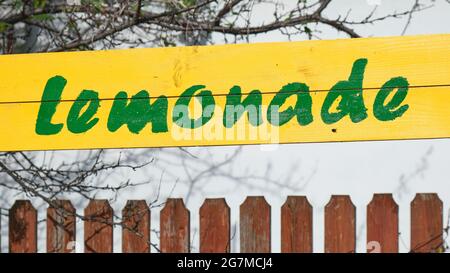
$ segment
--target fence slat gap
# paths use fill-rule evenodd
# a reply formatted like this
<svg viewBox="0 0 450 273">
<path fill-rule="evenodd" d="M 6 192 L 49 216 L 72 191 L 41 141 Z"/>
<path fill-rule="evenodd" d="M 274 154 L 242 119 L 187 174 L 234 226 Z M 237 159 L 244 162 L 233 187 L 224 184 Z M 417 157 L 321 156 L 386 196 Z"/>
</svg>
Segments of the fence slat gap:
<svg viewBox="0 0 450 273">
<path fill-rule="evenodd" d="M 271 249 L 271 212 L 270 205 L 268 204 L 263 196 L 257 196 L 255 197 L 247 197 L 240 207 L 240 249 L 242 253 L 270 253 Z"/>
<path fill-rule="evenodd" d="M 107 200 L 91 200 L 85 210 L 84 214 L 85 218 L 84 225 L 84 245 L 86 253 L 113 253 L 113 210 Z"/>
<path fill-rule="evenodd" d="M 164 253 L 186 253 L 190 252 L 190 213 L 184 204 L 183 199 L 179 198 L 168 198 L 166 203 L 160 214 L 160 250 Z"/>
</svg>

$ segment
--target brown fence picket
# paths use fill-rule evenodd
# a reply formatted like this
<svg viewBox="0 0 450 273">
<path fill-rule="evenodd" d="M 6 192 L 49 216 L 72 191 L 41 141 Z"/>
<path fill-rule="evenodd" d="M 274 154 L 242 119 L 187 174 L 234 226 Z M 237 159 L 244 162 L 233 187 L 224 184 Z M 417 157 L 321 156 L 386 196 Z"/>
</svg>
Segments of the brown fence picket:
<svg viewBox="0 0 450 273">
<path fill-rule="evenodd" d="M 286 252 L 307 253 L 312 252 L 313 242 L 313 218 L 312 207 L 305 196 L 288 196 L 281 209 L 281 252 Z"/>
<path fill-rule="evenodd" d="M 122 230 L 122 251 L 125 253 L 146 253 L 150 252 L 150 211 L 145 200 L 128 200 L 122 212 L 123 223 Z"/>
<path fill-rule="evenodd" d="M 370 253 L 394 253 L 398 252 L 398 239 L 399 235 L 398 218 L 398 206 L 393 199 L 392 194 L 374 194 L 372 201 L 367 205 L 367 251 Z"/>
<path fill-rule="evenodd" d="M 186 253 L 190 252 L 190 214 L 184 203 L 182 198 L 168 198 L 166 203 L 160 214 L 160 250 L 164 253 Z"/>
<path fill-rule="evenodd" d="M 91 200 L 85 210 L 84 214 L 86 219 L 84 223 L 84 244 L 86 253 L 111 253 L 113 250 L 113 211 L 107 200 Z"/>
<path fill-rule="evenodd" d="M 76 219 L 75 214 L 76 211 L 69 200 L 54 200 L 55 207 L 49 207 L 47 210 L 47 252 L 50 253 L 58 252 L 59 253 L 65 253 L 74 252 L 75 244 L 75 237 L 76 233 L 75 226 Z"/>
<path fill-rule="evenodd" d="M 216 199 L 206 199 L 200 209 L 200 252 L 205 253 L 230 253 L 230 209 L 224 198 L 218 198 Z"/>
<path fill-rule="evenodd" d="M 271 211 L 270 206 L 262 196 L 255 197 L 247 197 L 240 207 L 240 249 L 242 253 L 270 253 L 271 249 Z"/>
<path fill-rule="evenodd" d="M 441 252 L 443 245 L 443 205 L 437 194 L 433 193 L 418 193 L 411 203 L 411 252 Z"/>
<path fill-rule="evenodd" d="M 17 200 L 13 205 L 9 211 L 9 252 L 14 253 L 32 253 L 37 252 L 37 212 L 29 200 Z"/>
<path fill-rule="evenodd" d="M 325 253 L 331 253 L 342 252 L 344 253 L 355 252 L 356 244 L 356 233 L 355 208 L 349 196 L 333 195 L 325 208 Z"/>
<path fill-rule="evenodd" d="M 443 204 L 436 193 L 418 193 L 411 203 L 411 252 L 444 252 Z M 373 198 L 367 206 L 367 251 L 371 253 L 385 252 L 394 253 L 399 251 L 399 209 L 391 194 L 374 194 Z M 281 252 L 313 252 L 313 209 L 305 196 L 288 196 L 281 208 Z M 240 207 L 240 252 L 245 253 L 271 253 L 271 207 L 262 196 L 247 197 Z M 349 196 L 345 195 L 332 196 L 325 208 L 325 252 L 356 252 L 356 209 Z M 207 253 L 230 253 L 231 228 L 230 217 L 230 209 L 224 198 L 206 199 L 199 210 L 200 252 Z M 173 199 L 169 198 L 160 213 L 160 252 L 185 253 L 190 252 L 190 214 L 182 199 Z M 84 236 L 85 252 L 113 252 L 113 210 L 107 200 L 91 200 L 84 211 Z M 150 210 L 144 200 L 128 200 L 122 211 L 122 251 L 126 253 L 141 252 L 150 252 Z M 75 233 L 76 211 L 69 200 L 55 200 L 55 206 L 47 208 L 47 252 L 73 252 L 75 245 Z M 13 253 L 28 252 L 37 252 L 37 211 L 28 200 L 17 200 L 9 210 L 9 251 Z"/>
</svg>

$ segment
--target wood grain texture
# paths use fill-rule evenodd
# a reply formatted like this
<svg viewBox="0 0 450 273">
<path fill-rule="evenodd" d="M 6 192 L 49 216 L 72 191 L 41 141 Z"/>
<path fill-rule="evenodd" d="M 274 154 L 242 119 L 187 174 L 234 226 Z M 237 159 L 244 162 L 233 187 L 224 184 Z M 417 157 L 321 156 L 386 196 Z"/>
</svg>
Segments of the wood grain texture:
<svg viewBox="0 0 450 273">
<path fill-rule="evenodd" d="M 119 90 L 131 91 L 145 89 L 150 91 L 152 97 L 164 96 L 178 96 L 188 87 L 193 84 L 204 84 L 216 95 L 225 93 L 233 84 L 246 85 L 245 93 L 251 92 L 250 88 L 258 88 L 264 93 L 269 93 L 290 82 L 298 81 L 306 83 L 311 86 L 311 90 L 328 90 L 337 80 L 347 79 L 349 66 L 357 58 L 367 58 L 369 62 L 370 76 L 366 78 L 366 87 L 379 88 L 387 80 L 393 77 L 402 76 L 412 79 L 414 85 L 449 84 L 447 75 L 450 75 L 450 34 L 428 35 L 309 41 L 182 47 L 147 48 L 119 50 L 68 52 L 39 54 L 1 55 L 0 59 L 3 65 L 0 69 L 0 87 L 2 91 L 0 102 L 31 101 L 40 101 L 42 88 L 49 77 L 60 74 L 68 79 L 68 89 L 64 92 L 62 100 L 75 100 L 82 89 L 88 88 L 98 90 L 100 99 L 112 99 Z"/>
<path fill-rule="evenodd" d="M 13 205 L 9 211 L 9 253 L 33 253 L 37 252 L 37 212 L 29 200 L 17 200 Z"/>
<path fill-rule="evenodd" d="M 397 253 L 398 251 L 399 225 L 398 227 L 398 207 L 391 194 L 374 194 L 373 198 L 367 207 L 367 252 L 372 253 Z"/>
<path fill-rule="evenodd" d="M 333 195 L 325 208 L 325 253 L 351 253 L 355 252 L 356 244 L 356 220 L 355 218 L 356 210 L 349 196 L 345 195 Z"/>
<path fill-rule="evenodd" d="M 288 196 L 281 209 L 281 252 L 311 253 L 313 249 L 313 212 L 312 207 L 305 196 Z"/>
<path fill-rule="evenodd" d="M 169 198 L 160 213 L 160 250 L 164 253 L 186 253 L 190 252 L 190 212 L 185 206 L 183 200 L 180 198 Z"/>
<path fill-rule="evenodd" d="M 54 200 L 56 207 L 49 207 L 47 210 L 47 253 L 66 253 L 75 252 L 76 229 L 76 219 L 75 215 L 76 211 L 72 204 L 69 200 Z"/>
<path fill-rule="evenodd" d="M 254 197 L 247 197 L 245 201 L 240 206 L 240 249 L 241 253 L 271 253 L 271 209 L 269 204 L 268 204 L 263 196 L 256 196 Z"/>
<path fill-rule="evenodd" d="M 146 253 L 150 252 L 150 211 L 145 200 L 128 200 L 125 207 L 122 211 L 122 251 L 125 253 Z"/>
<path fill-rule="evenodd" d="M 230 253 L 230 209 L 224 198 L 218 198 L 216 199 L 206 199 L 201 207 L 199 212 L 200 216 L 200 253 Z"/>
<path fill-rule="evenodd" d="M 411 204 L 411 252 L 441 252 L 443 245 L 443 204 L 437 194 L 433 193 L 417 193 Z"/>
<path fill-rule="evenodd" d="M 107 200 L 91 200 L 85 209 L 84 214 L 85 218 L 84 225 L 84 243 L 85 253 L 113 253 L 113 211 Z"/>
</svg>

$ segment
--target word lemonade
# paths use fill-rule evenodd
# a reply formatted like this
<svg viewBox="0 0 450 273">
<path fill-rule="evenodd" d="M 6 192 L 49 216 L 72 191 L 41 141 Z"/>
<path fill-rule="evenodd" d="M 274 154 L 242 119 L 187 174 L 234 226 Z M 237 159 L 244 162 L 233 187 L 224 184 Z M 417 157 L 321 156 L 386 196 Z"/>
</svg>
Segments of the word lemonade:
<svg viewBox="0 0 450 273">
<path fill-rule="evenodd" d="M 253 90 L 244 97 L 240 86 L 233 86 L 226 96 L 222 118 L 215 118 L 216 128 L 232 128 L 246 111 L 249 125 L 255 128 L 265 124 L 262 113 L 266 112 L 267 123 L 276 128 L 285 124 L 295 118 L 299 126 L 307 126 L 315 120 L 312 113 L 312 106 L 313 102 L 309 88 L 305 83 L 295 82 L 284 85 L 275 95 L 267 106 L 262 105 L 263 95 L 259 90 Z M 162 95 L 153 99 L 145 89 L 129 98 L 127 92 L 123 91 L 117 93 L 112 103 L 107 122 L 107 128 L 111 133 L 126 125 L 130 133 L 142 135 L 144 127 L 151 122 L 151 132 L 157 134 L 169 132 L 168 119 L 168 97 Z M 332 124 L 337 122 L 347 115 L 353 123 L 358 123 L 366 119 L 368 115 L 363 96 L 363 82 L 365 70 L 368 60 L 361 57 L 354 62 L 348 79 L 337 82 L 327 93 L 321 107 L 321 120 L 326 124 Z M 205 126 L 218 112 L 219 106 L 216 106 L 215 96 L 203 85 L 193 85 L 185 90 L 176 100 L 171 115 L 172 122 L 179 128 L 190 130 Z M 405 77 L 393 77 L 384 83 L 378 92 L 373 102 L 373 114 L 378 121 L 390 121 L 402 116 L 408 108 L 407 104 L 402 104 L 408 92 L 409 83 Z M 53 120 L 67 82 L 63 76 L 54 76 L 47 81 L 43 94 L 36 121 L 35 132 L 40 135 L 54 135 L 60 133 L 64 125 Z M 74 134 L 86 133 L 95 126 L 100 120 L 95 116 L 102 102 L 97 91 L 91 90 L 83 90 L 71 106 L 67 116 L 67 129 Z M 199 118 L 192 118 L 192 100 L 194 96 L 201 106 Z M 296 100 L 295 105 L 284 105 L 292 95 Z"/>
</svg>

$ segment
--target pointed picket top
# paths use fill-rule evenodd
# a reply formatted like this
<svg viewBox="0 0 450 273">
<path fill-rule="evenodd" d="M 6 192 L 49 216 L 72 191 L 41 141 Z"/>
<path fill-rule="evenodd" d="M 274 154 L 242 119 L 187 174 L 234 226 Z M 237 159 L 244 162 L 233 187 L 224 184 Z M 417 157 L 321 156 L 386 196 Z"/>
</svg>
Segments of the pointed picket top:
<svg viewBox="0 0 450 273">
<path fill-rule="evenodd" d="M 356 209 L 348 195 L 333 195 L 325 208 L 325 253 L 344 253 L 355 252 L 356 246 L 356 222 L 355 217 Z"/>
<path fill-rule="evenodd" d="M 67 253 L 74 252 L 76 231 L 75 227 L 76 221 L 76 217 L 75 215 L 76 211 L 72 204 L 69 200 L 54 200 L 55 207 L 50 206 L 47 210 L 47 252 L 50 253 L 58 252 L 59 253 Z"/>
<path fill-rule="evenodd" d="M 200 253 L 230 253 L 230 209 L 224 198 L 218 198 L 216 199 L 205 199 L 205 200 L 200 209 Z"/>
<path fill-rule="evenodd" d="M 150 252 L 150 210 L 145 200 L 128 200 L 125 206 L 122 211 L 122 219 L 123 223 L 122 230 L 122 251 L 125 253 L 146 253 Z"/>
<path fill-rule="evenodd" d="M 245 201 L 240 206 L 240 249 L 242 253 L 270 253 L 271 249 L 271 208 L 263 196 L 256 196 L 252 197 L 247 197 Z"/>
<path fill-rule="evenodd" d="M 313 240 L 313 212 L 312 207 L 305 196 L 288 196 L 281 209 L 281 252 L 307 253 L 312 252 Z"/>
<path fill-rule="evenodd" d="M 9 252 L 14 253 L 33 253 L 37 252 L 37 212 L 29 200 L 17 200 L 13 205 L 9 211 Z"/>
<path fill-rule="evenodd" d="M 373 198 L 367 207 L 367 252 L 372 253 L 397 253 L 399 245 L 398 244 L 399 230 L 398 207 L 391 194 L 374 194 Z"/>
<path fill-rule="evenodd" d="M 107 200 L 91 200 L 85 209 L 84 214 L 85 219 L 84 224 L 84 235 L 85 253 L 109 253 L 113 252 L 113 210 Z"/>
<path fill-rule="evenodd" d="M 169 198 L 160 213 L 160 250 L 164 253 L 186 253 L 190 252 L 190 213 L 181 198 Z"/>
<path fill-rule="evenodd" d="M 443 247 L 443 204 L 442 202 L 436 193 L 417 193 L 411 204 L 411 252 L 441 252 Z"/>
</svg>

